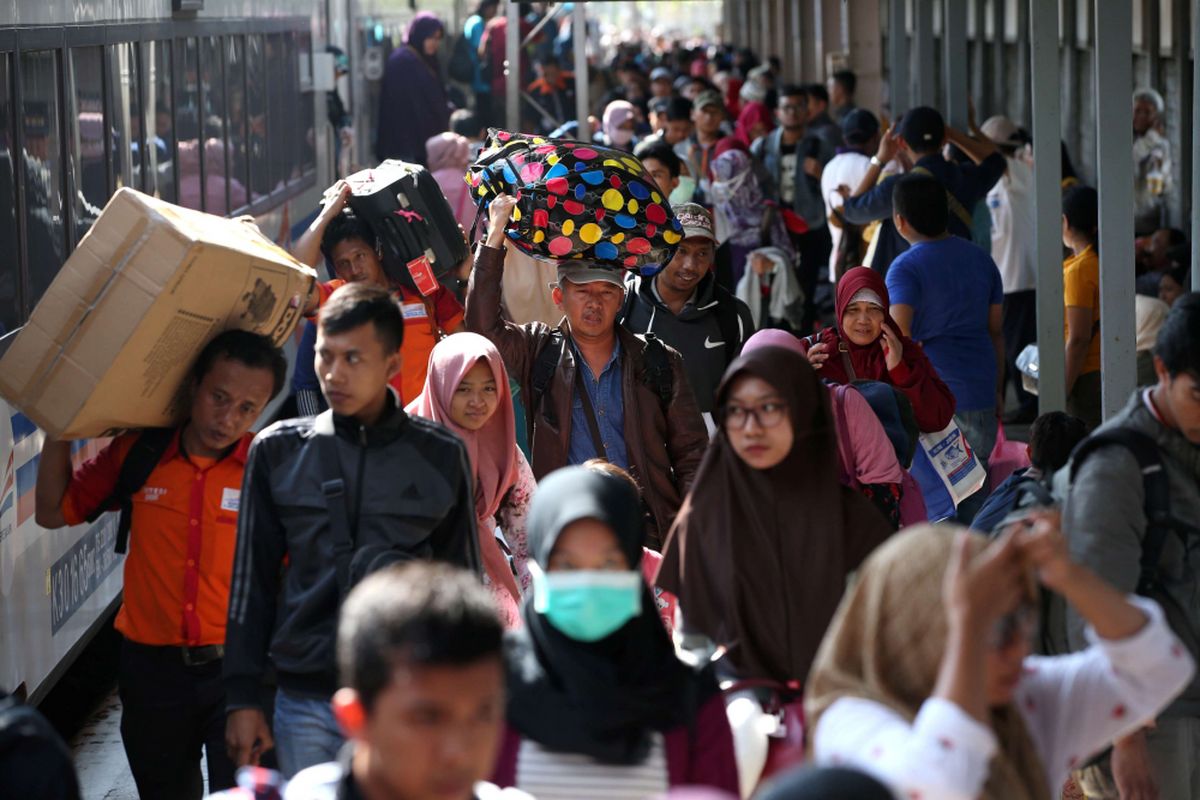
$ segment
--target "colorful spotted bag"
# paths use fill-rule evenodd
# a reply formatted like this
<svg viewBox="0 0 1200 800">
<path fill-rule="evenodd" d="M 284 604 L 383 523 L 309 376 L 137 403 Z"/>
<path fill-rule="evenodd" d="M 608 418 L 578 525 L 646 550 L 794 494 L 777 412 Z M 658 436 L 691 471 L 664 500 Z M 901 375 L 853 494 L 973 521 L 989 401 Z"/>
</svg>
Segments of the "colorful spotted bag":
<svg viewBox="0 0 1200 800">
<path fill-rule="evenodd" d="M 605 265 L 653 274 L 670 261 L 682 236 L 682 227 L 641 162 L 628 153 L 590 144 L 518 134 L 491 129 L 486 148 L 465 176 L 482 213 L 493 197 L 504 192 L 519 199 L 506 234 L 515 245 L 532 257 L 549 260 L 586 259 Z"/>
</svg>

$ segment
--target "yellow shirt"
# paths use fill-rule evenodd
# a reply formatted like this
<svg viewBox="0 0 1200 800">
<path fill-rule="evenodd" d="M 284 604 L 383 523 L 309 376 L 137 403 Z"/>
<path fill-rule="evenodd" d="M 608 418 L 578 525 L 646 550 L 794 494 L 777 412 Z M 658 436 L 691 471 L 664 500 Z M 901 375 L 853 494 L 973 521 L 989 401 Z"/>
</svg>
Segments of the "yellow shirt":
<svg viewBox="0 0 1200 800">
<path fill-rule="evenodd" d="M 1100 305 L 1099 278 L 1099 264 L 1098 255 L 1094 247 L 1090 246 L 1076 256 L 1072 256 L 1064 261 L 1064 307 L 1091 308 L 1093 316 L 1093 333 L 1087 354 L 1080 375 L 1101 370 L 1101 347 L 1099 335 Z M 1067 337 L 1069 332 L 1064 320 L 1064 341 Z"/>
</svg>

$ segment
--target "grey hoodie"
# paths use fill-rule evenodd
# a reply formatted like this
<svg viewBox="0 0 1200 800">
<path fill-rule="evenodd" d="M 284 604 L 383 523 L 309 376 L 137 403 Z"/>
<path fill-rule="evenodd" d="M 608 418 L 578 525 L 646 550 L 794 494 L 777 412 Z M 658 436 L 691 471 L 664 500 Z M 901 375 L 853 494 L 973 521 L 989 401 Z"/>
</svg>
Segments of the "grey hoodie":
<svg viewBox="0 0 1200 800">
<path fill-rule="evenodd" d="M 727 366 L 740 354 L 743 344 L 755 330 L 750 310 L 743 302 L 716 283 L 714 274 L 710 271 L 698 284 L 694 295 L 678 315 L 673 314 L 659 296 L 654 286 L 654 279 L 631 275 L 626 280 L 627 297 L 622 322 L 628 329 L 637 334 L 652 333 L 681 354 L 685 371 L 701 412 L 712 413 L 715 400 L 715 393 Z M 733 343 L 725 342 L 718 319 L 718 304 L 733 308 L 736 315 L 738 338 Z"/>
<path fill-rule="evenodd" d="M 1143 507 L 1145 494 L 1141 472 L 1133 455 L 1121 446 L 1109 446 L 1096 451 L 1084 462 L 1069 489 L 1064 487 L 1069 470 L 1061 470 L 1056 476 L 1056 489 L 1067 492 L 1063 508 L 1063 526 L 1068 536 L 1071 556 L 1123 592 L 1133 593 L 1138 582 L 1141 547 L 1147 523 Z M 1156 439 L 1169 480 L 1171 512 L 1178 519 L 1200 527 L 1200 445 L 1191 444 L 1179 431 L 1166 427 L 1148 407 L 1147 389 L 1139 389 L 1126 407 L 1099 430 L 1123 426 L 1149 435 Z M 1168 607 L 1168 621 L 1184 641 L 1200 634 L 1200 542 L 1192 540 L 1186 551 L 1179 537 L 1170 534 L 1164 546 L 1161 567 L 1163 582 L 1186 619 L 1178 619 Z M 1162 715 L 1200 718 L 1200 678 L 1196 678 Z M 1073 609 L 1066 609 L 1065 630 L 1069 650 L 1081 650 L 1088 646 L 1084 636 L 1085 623 Z M 1181 625 L 1190 627 L 1191 633 L 1179 630 Z"/>
</svg>

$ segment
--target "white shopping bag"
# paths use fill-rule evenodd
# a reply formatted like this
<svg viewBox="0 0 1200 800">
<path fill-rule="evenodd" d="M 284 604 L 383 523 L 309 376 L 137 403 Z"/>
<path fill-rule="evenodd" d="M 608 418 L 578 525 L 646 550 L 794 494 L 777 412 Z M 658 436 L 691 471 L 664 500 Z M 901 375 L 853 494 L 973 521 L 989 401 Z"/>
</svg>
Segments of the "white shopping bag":
<svg viewBox="0 0 1200 800">
<path fill-rule="evenodd" d="M 954 419 L 948 427 L 937 433 L 921 433 L 920 444 L 934 470 L 940 477 L 956 507 L 965 499 L 981 489 L 986 483 L 987 473 Z"/>
</svg>

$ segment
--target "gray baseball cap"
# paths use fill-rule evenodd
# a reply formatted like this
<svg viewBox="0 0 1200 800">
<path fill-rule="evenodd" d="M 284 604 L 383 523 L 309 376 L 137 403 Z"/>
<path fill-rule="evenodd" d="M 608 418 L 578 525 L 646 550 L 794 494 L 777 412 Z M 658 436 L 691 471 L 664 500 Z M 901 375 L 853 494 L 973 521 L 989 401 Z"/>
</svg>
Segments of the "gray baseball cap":
<svg viewBox="0 0 1200 800">
<path fill-rule="evenodd" d="M 607 282 L 624 289 L 624 276 L 621 270 L 611 267 L 599 266 L 595 262 L 584 260 L 572 260 L 558 263 L 557 274 L 559 283 L 565 280 L 575 284 L 583 284 L 599 282 Z"/>
<path fill-rule="evenodd" d="M 674 207 L 674 212 L 682 227 L 682 235 L 684 239 L 696 237 L 706 238 L 716 243 L 712 216 L 704 207 L 695 203 L 685 203 Z"/>
</svg>

